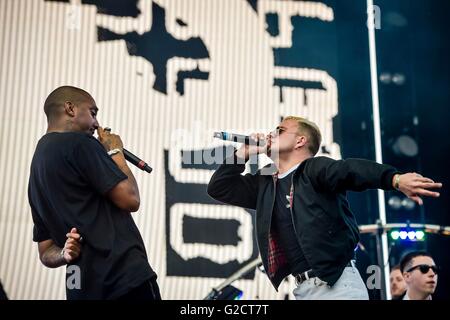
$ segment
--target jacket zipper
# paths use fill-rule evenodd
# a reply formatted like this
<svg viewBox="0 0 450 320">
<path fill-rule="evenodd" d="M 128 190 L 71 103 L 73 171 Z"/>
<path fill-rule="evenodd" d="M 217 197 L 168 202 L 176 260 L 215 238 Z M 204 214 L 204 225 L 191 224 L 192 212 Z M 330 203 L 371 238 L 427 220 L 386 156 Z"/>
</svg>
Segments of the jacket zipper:
<svg viewBox="0 0 450 320">
<path fill-rule="evenodd" d="M 269 225 L 268 234 L 269 235 L 271 231 L 271 224 L 272 220 L 273 212 L 276 196 L 276 183 L 278 178 L 275 176 L 273 176 L 272 179 L 274 189 L 272 203 L 272 207 L 270 213 Z M 270 244 L 269 242 L 268 245 L 267 258 L 269 258 L 269 254 Z M 275 287 L 272 277 L 269 276 L 269 279 L 274 287 Z M 269 240 L 269 237 L 268 238 Z"/>
<path fill-rule="evenodd" d="M 294 187 L 293 182 L 295 171 L 291 178 L 290 198 L 290 207 L 291 219 L 293 226 L 294 232 L 296 236 L 297 241 L 300 247 L 301 247 L 297 231 L 296 230 L 296 229 L 293 217 L 293 213 L 294 195 Z"/>
<path fill-rule="evenodd" d="M 305 258 L 306 258 L 305 254 L 301 245 L 298 234 L 296 229 L 295 224 L 293 217 L 293 213 L 294 195 L 294 186 L 293 181 L 295 173 L 295 171 L 293 175 L 292 174 L 291 185 L 291 189 L 290 200 L 291 204 L 290 207 L 291 219 L 293 227 L 297 242 L 301 249 Z"/>
<path fill-rule="evenodd" d="M 293 181 L 295 173 L 295 171 L 293 175 L 292 174 L 291 185 L 291 192 L 292 190 L 290 197 L 291 204 L 290 207 L 291 218 L 295 235 L 296 235 L 297 242 L 301 249 L 305 258 L 306 258 L 305 253 L 300 243 L 299 237 L 297 232 L 296 229 L 293 217 L 293 213 L 294 195 L 294 186 Z"/>
</svg>

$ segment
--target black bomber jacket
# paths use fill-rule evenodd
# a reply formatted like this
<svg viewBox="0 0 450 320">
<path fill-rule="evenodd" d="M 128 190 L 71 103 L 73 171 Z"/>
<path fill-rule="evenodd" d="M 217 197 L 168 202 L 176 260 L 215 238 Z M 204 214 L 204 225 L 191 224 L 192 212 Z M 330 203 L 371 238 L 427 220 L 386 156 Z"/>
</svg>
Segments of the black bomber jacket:
<svg viewBox="0 0 450 320">
<path fill-rule="evenodd" d="M 362 159 L 336 160 L 323 156 L 306 159 L 302 162 L 292 176 L 292 189 L 291 211 L 295 233 L 309 265 L 318 277 L 332 286 L 338 280 L 347 264 L 354 256 L 354 250 L 359 240 L 359 229 L 346 197 L 346 191 L 363 191 L 367 189 L 376 189 L 393 190 L 392 179 L 398 171 L 393 167 Z M 276 174 L 262 174 L 263 169 L 254 174 L 241 175 L 246 168 L 242 160 L 239 165 L 235 154 L 223 163 L 213 175 L 208 185 L 208 194 L 216 200 L 232 205 L 256 210 L 256 237 L 262 261 L 267 274 L 276 290 L 284 278 L 289 275 L 289 268 L 282 248 L 278 247 L 277 236 L 271 228 L 271 221 L 276 192 Z"/>
</svg>

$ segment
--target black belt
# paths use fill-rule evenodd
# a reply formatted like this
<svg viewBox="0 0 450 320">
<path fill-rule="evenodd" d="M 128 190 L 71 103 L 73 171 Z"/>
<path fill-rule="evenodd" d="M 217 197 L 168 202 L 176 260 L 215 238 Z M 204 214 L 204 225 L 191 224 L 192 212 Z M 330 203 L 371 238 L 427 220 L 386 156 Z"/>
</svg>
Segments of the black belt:
<svg viewBox="0 0 450 320">
<path fill-rule="evenodd" d="M 294 276 L 296 280 L 296 284 L 299 285 L 303 282 L 311 278 L 314 278 L 318 276 L 312 269 L 302 273 L 294 275 Z M 346 267 L 352 267 L 352 261 L 349 261 Z"/>
</svg>

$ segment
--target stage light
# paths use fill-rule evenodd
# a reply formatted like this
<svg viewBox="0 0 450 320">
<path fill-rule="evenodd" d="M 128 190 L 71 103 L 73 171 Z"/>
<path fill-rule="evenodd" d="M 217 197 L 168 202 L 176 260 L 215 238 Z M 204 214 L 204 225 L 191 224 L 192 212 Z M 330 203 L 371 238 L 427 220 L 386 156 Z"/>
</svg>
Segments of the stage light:
<svg viewBox="0 0 450 320">
<path fill-rule="evenodd" d="M 241 299 L 243 295 L 243 291 L 242 291 L 238 289 L 238 291 L 234 298 L 232 299 L 235 300 L 239 300 Z"/>
<path fill-rule="evenodd" d="M 400 239 L 402 242 L 403 240 L 410 241 L 423 241 L 425 237 L 425 232 L 421 230 L 391 230 L 390 235 L 391 239 L 396 241 Z"/>
<path fill-rule="evenodd" d="M 412 210 L 414 209 L 416 205 L 414 201 L 408 198 L 404 198 L 401 202 L 402 207 L 406 209 L 407 210 Z"/>
<path fill-rule="evenodd" d="M 415 202 L 410 199 L 406 197 L 402 199 L 400 197 L 396 196 L 390 196 L 388 200 L 388 204 L 391 209 L 396 210 L 404 209 L 409 211 L 414 209 L 415 207 Z"/>
<path fill-rule="evenodd" d="M 397 156 L 408 157 L 413 157 L 417 156 L 418 152 L 418 145 L 415 139 L 405 134 L 396 138 L 392 143 L 391 147 L 393 151 Z"/>
<path fill-rule="evenodd" d="M 205 299 L 206 300 L 237 300 L 241 299 L 243 295 L 243 291 L 231 285 L 228 285 L 219 291 L 215 290 L 211 291 Z"/>
<path fill-rule="evenodd" d="M 425 233 L 422 231 L 416 231 L 416 239 L 419 240 L 419 241 L 424 239 Z"/>
<path fill-rule="evenodd" d="M 397 210 L 401 209 L 402 205 L 402 200 L 397 196 L 393 196 L 388 199 L 388 204 L 392 209 Z"/>
<path fill-rule="evenodd" d="M 392 78 L 392 82 L 397 85 L 402 85 L 404 84 L 406 80 L 405 75 L 400 73 L 395 73 L 397 74 L 394 74 Z"/>
<path fill-rule="evenodd" d="M 397 231 L 392 231 L 391 233 L 391 237 L 393 240 L 397 240 L 399 237 L 399 232 Z"/>
</svg>

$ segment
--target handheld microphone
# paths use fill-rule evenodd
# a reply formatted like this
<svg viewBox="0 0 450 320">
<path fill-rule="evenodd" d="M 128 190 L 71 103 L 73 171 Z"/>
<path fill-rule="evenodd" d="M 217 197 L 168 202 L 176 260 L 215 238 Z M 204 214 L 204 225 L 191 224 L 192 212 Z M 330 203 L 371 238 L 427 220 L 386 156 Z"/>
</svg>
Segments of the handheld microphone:
<svg viewBox="0 0 450 320">
<path fill-rule="evenodd" d="M 152 171 L 152 168 L 144 161 L 139 158 L 129 151 L 124 148 L 123 147 L 123 152 L 125 159 L 136 166 L 140 169 L 149 173 L 153 172 Z"/>
<path fill-rule="evenodd" d="M 153 172 L 152 171 L 152 168 L 144 161 L 136 156 L 132 153 L 124 148 L 122 149 L 125 159 L 136 166 L 140 169 L 149 173 Z M 111 132 L 111 128 L 105 126 L 104 131 Z"/>
<path fill-rule="evenodd" d="M 248 145 L 255 145 L 264 146 L 266 142 L 265 140 L 260 140 L 257 142 L 255 141 L 249 136 L 244 135 L 225 132 L 214 132 L 214 137 L 223 140 L 237 142 L 242 143 Z"/>
</svg>

